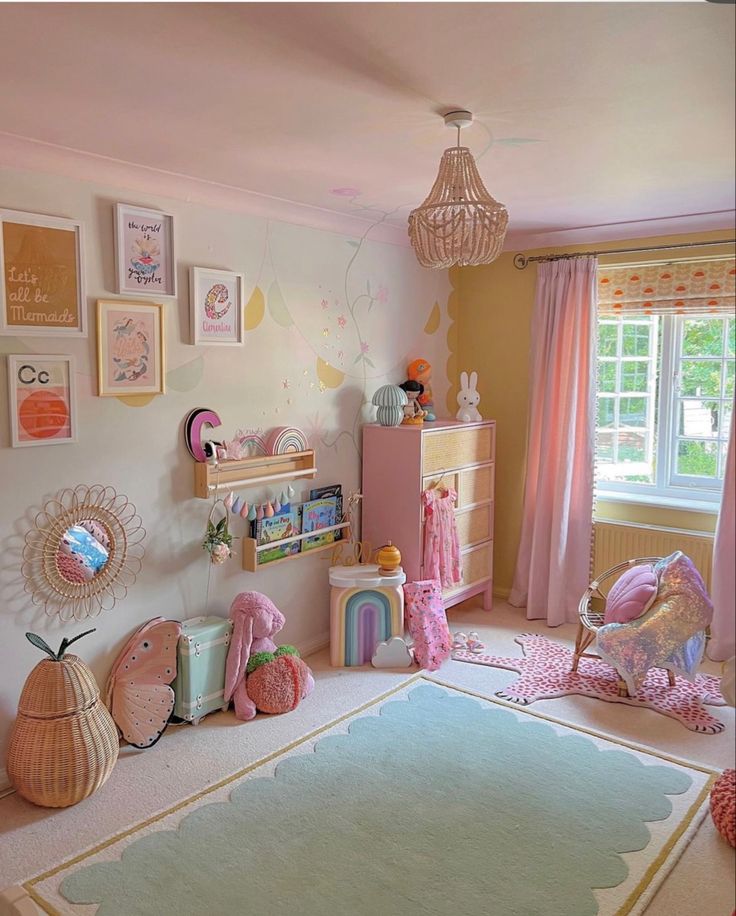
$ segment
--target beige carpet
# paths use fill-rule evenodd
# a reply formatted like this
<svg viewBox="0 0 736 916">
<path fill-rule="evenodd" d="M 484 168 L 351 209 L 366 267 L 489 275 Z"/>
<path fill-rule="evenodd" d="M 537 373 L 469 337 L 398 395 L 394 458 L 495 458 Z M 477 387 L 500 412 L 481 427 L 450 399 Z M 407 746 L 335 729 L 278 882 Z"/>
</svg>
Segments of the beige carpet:
<svg viewBox="0 0 736 916">
<path fill-rule="evenodd" d="M 151 751 L 124 750 L 112 778 L 96 795 L 74 808 L 58 811 L 41 810 L 12 795 L 0 801 L 0 886 L 19 883 L 111 835 L 164 809 L 374 698 L 404 680 L 410 672 L 330 668 L 326 650 L 308 659 L 316 674 L 316 692 L 292 714 L 240 724 L 230 713 L 212 715 L 195 728 L 188 726 L 170 729 Z M 557 718 L 601 732 L 651 746 L 679 758 L 722 768 L 734 765 L 734 710 L 718 709 L 718 715 L 728 724 L 724 733 L 714 736 L 696 735 L 674 721 L 652 712 L 582 697 L 569 697 L 537 703 L 533 708 Z M 646 916 L 730 916 L 735 904 L 734 853 L 706 820 L 648 908 Z M 538 622 L 525 621 L 523 613 L 500 602 L 490 614 L 469 603 L 450 612 L 452 629 L 476 629 L 494 653 L 512 655 L 518 650 L 513 637 L 524 631 L 544 632 L 551 638 L 573 643 L 573 626 L 550 630 Z M 516 673 L 449 661 L 436 673 L 440 680 L 489 694 L 513 681 Z M 703 669 L 718 675 L 720 666 L 707 663 Z"/>
</svg>

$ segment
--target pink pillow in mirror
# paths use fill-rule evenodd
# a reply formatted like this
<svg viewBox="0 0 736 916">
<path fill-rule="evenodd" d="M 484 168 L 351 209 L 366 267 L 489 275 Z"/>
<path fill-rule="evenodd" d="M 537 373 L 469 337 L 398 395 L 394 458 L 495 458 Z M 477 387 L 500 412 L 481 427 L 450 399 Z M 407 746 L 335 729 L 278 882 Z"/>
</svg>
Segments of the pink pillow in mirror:
<svg viewBox="0 0 736 916">
<path fill-rule="evenodd" d="M 658 579 L 652 565 L 641 565 L 630 568 L 623 573 L 611 589 L 607 598 L 604 618 L 605 624 L 614 623 L 627 623 L 640 617 L 650 608 L 656 598 L 658 587 Z"/>
</svg>

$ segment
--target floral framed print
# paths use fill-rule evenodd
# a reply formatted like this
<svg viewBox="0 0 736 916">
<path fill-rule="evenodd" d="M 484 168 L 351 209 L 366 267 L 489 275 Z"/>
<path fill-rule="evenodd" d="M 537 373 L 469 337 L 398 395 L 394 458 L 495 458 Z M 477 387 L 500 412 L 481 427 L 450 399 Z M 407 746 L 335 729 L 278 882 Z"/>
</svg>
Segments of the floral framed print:
<svg viewBox="0 0 736 916">
<path fill-rule="evenodd" d="M 115 240 L 117 293 L 148 294 L 176 297 L 176 268 L 174 252 L 173 216 L 157 211 L 117 203 L 115 213 Z"/>
<path fill-rule="evenodd" d="M 98 395 L 103 396 L 123 396 L 143 394 L 163 394 L 165 390 L 164 320 L 162 304 L 143 301 L 99 300 L 97 306 Z"/>
<path fill-rule="evenodd" d="M 9 210 L 0 210 L 0 334 L 19 336 L 87 336 L 83 257 L 84 251 L 83 227 L 81 221 Z"/>
<path fill-rule="evenodd" d="M 243 327 L 244 305 L 243 296 L 244 274 L 197 267 L 192 267 L 190 273 L 191 344 L 200 344 L 230 346 L 238 346 L 244 343 Z"/>
<path fill-rule="evenodd" d="M 74 362 L 72 356 L 25 354 L 8 356 L 9 408 L 12 447 L 19 447 L 71 443 L 76 441 L 76 414 Z"/>
</svg>

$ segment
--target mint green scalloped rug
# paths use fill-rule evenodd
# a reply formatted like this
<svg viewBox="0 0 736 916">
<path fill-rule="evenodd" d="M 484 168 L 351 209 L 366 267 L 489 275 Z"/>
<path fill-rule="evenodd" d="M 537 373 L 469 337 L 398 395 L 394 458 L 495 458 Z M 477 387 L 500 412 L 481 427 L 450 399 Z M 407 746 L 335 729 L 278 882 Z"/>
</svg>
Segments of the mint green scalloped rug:
<svg viewBox="0 0 736 916">
<path fill-rule="evenodd" d="M 86 905 L 97 904 L 99 916 L 286 916 L 436 916 L 489 913 L 504 916 L 586 916 L 629 912 L 645 898 L 675 841 L 693 826 L 709 785 L 709 774 L 444 686 L 422 680 L 295 747 L 151 825 L 111 843 L 88 858 L 25 885 L 53 913 L 90 913 Z"/>
</svg>

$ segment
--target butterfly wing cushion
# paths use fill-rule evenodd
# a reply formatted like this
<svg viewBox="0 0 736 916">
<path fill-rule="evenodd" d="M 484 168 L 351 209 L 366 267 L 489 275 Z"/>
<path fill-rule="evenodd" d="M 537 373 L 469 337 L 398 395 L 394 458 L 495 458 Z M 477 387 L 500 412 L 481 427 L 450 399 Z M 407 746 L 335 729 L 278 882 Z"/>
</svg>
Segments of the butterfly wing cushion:
<svg viewBox="0 0 736 916">
<path fill-rule="evenodd" d="M 174 705 L 174 692 L 170 685 L 176 675 L 176 661 L 177 645 L 181 629 L 180 623 L 162 618 L 156 618 L 142 626 L 130 639 L 116 661 L 107 684 L 107 702 L 116 723 L 125 741 L 138 748 L 148 748 L 158 740 L 168 724 Z"/>
<path fill-rule="evenodd" d="M 652 565 L 639 565 L 626 570 L 612 587 L 607 597 L 605 611 L 605 623 L 627 623 L 642 616 L 652 605 L 656 599 L 658 587 L 658 578 Z"/>
</svg>

